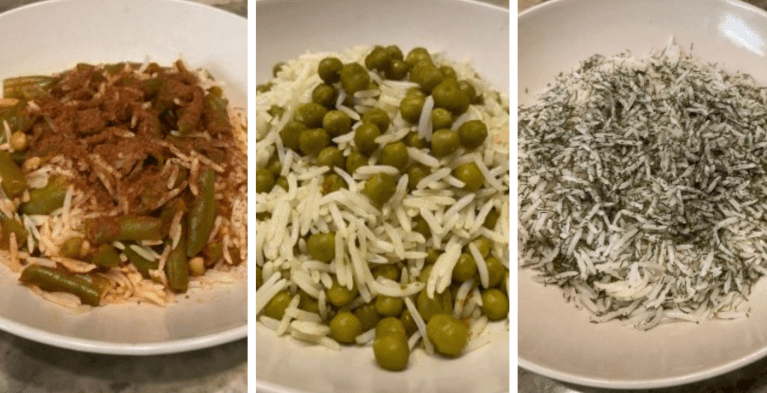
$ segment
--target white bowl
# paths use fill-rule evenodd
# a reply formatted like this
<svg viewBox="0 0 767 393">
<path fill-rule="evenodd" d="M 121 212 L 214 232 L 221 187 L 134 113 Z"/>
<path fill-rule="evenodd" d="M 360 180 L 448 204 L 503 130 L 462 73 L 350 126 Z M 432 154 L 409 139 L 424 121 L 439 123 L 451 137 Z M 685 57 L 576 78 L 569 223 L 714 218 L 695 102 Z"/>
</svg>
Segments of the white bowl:
<svg viewBox="0 0 767 393">
<path fill-rule="evenodd" d="M 509 78 L 509 10 L 469 1 L 425 1 L 403 0 L 386 2 L 377 0 L 292 2 L 291 1 L 256 1 L 257 29 L 257 83 L 263 83 L 270 78 L 272 66 L 278 62 L 295 58 L 308 51 L 341 51 L 354 45 L 396 44 L 406 50 L 415 46 L 423 46 L 431 50 L 442 50 L 453 60 L 469 60 L 480 74 L 500 91 L 508 94 Z M 508 332 L 490 345 L 453 360 L 430 357 L 420 350 L 415 352 L 406 371 L 397 373 L 384 371 L 376 366 L 371 348 L 344 348 L 338 353 L 322 348 L 309 346 L 291 339 L 276 337 L 275 332 L 256 324 L 256 385 L 259 392 L 467 392 L 496 392 L 509 390 L 509 351 Z"/>
<path fill-rule="evenodd" d="M 42 74 L 65 70 L 80 62 L 101 63 L 131 60 L 141 62 L 148 58 L 161 64 L 170 64 L 181 56 L 190 66 L 206 68 L 218 79 L 228 83 L 225 92 L 233 105 L 245 108 L 247 93 L 247 19 L 211 7 L 183 1 L 95 0 L 91 1 L 59 0 L 38 3 L 0 14 L 0 77 Z M 18 284 L 5 266 L 0 266 L 0 329 L 39 342 L 76 350 L 101 353 L 138 355 L 180 352 L 216 345 L 245 337 L 247 333 L 247 286 L 245 280 L 232 286 L 219 287 L 180 299 L 178 303 L 165 308 L 148 305 L 112 305 L 95 309 L 85 314 L 77 315 L 45 301 L 28 289 Z"/>
<path fill-rule="evenodd" d="M 591 324 L 587 314 L 564 302 L 561 292 L 557 287 L 545 287 L 532 281 L 530 271 L 520 270 L 518 280 L 518 325 L 519 365 L 534 372 L 565 381 L 586 385 L 611 388 L 653 388 L 687 383 L 712 377 L 743 366 L 767 355 L 767 301 L 767 279 L 759 280 L 750 297 L 751 311 L 747 319 L 731 321 L 710 321 L 696 325 L 684 323 L 663 325 L 643 333 L 618 322 Z M 709 62 L 717 62 L 727 70 L 749 72 L 761 85 L 767 85 L 765 54 L 767 39 L 767 12 L 738 1 L 710 0 L 647 0 L 643 1 L 623 0 L 550 1 L 519 15 L 519 104 L 530 103 L 558 73 L 573 70 L 579 62 L 596 53 L 608 56 L 629 49 L 635 56 L 645 55 L 653 48 L 663 48 L 673 34 L 679 46 L 688 50 L 693 44 L 693 54 Z"/>
</svg>

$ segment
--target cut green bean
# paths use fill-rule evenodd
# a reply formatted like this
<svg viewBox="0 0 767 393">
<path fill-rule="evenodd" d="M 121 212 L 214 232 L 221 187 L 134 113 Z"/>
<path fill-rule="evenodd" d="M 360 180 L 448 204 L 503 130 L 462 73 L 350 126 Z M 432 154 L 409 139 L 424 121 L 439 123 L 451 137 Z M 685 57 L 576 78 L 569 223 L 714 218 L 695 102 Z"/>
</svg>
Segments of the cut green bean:
<svg viewBox="0 0 767 393">
<path fill-rule="evenodd" d="M 143 257 L 130 247 L 126 247 L 124 251 L 123 251 L 127 257 L 130 263 L 134 265 L 144 278 L 148 279 L 152 278 L 149 273 L 150 270 L 157 270 L 159 267 L 159 260 L 150 260 Z"/>
<path fill-rule="evenodd" d="M 49 291 L 58 291 L 70 293 L 75 295 L 85 304 L 93 306 L 98 306 L 105 289 L 91 278 L 80 277 L 86 275 L 80 274 L 72 274 L 53 268 L 32 264 L 23 270 L 20 279 L 20 281 L 26 284 L 35 285 L 44 290 Z"/>
<path fill-rule="evenodd" d="M 57 78 L 49 76 L 23 76 L 21 77 L 8 78 L 3 81 L 3 94 L 5 98 L 13 98 L 25 100 L 36 99 L 50 96 L 50 88 L 56 83 Z"/>
<path fill-rule="evenodd" d="M 28 215 L 48 215 L 63 206 L 69 184 L 68 180 L 65 177 L 57 176 L 50 179 L 45 187 L 37 189 L 32 189 L 28 192 L 30 197 L 28 202 L 23 203 L 20 207 L 22 213 Z"/>
<path fill-rule="evenodd" d="M 11 198 L 19 196 L 27 190 L 27 181 L 23 173 L 19 167 L 13 160 L 10 154 L 6 151 L 0 151 L 0 175 L 3 179 L 1 184 L 4 192 Z"/>
<path fill-rule="evenodd" d="M 109 268 L 115 267 L 119 265 L 121 261 L 117 249 L 113 246 L 109 244 L 102 244 L 96 251 L 91 258 L 91 263 L 98 266 L 102 267 Z"/>
<path fill-rule="evenodd" d="M 165 271 L 170 289 L 178 293 L 184 293 L 187 291 L 189 282 L 189 265 L 188 258 L 186 254 L 186 242 L 183 235 L 181 238 L 175 249 L 171 250 L 166 260 Z"/>
<path fill-rule="evenodd" d="M 214 225 L 216 214 L 214 192 L 215 194 L 215 176 L 212 169 L 207 168 L 199 175 L 199 194 L 193 201 L 187 216 L 187 229 L 188 231 L 186 252 L 189 257 L 196 255 L 204 248 Z"/>
<path fill-rule="evenodd" d="M 163 239 L 163 223 L 162 219 L 149 216 L 131 215 L 116 218 L 112 217 L 102 218 L 90 220 L 86 223 L 86 233 L 88 238 L 92 243 L 97 245 L 117 241 L 140 241 L 144 240 L 155 241 Z"/>
</svg>

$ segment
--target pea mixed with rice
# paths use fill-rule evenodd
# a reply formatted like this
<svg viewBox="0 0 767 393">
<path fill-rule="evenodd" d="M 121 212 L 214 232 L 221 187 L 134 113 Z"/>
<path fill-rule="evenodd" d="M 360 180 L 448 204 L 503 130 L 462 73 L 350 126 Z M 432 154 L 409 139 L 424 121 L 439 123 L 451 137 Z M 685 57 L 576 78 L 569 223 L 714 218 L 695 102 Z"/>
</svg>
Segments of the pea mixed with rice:
<svg viewBox="0 0 767 393">
<path fill-rule="evenodd" d="M 618 319 L 645 331 L 665 322 L 739 318 L 747 316 L 747 297 L 754 282 L 767 272 L 765 176 L 767 168 L 767 91 L 747 75 L 728 73 L 685 52 L 672 41 L 664 48 L 639 59 L 628 53 L 607 57 L 594 55 L 570 73 L 562 74 L 535 104 L 519 108 L 519 251 L 525 267 L 538 271 L 540 281 L 560 286 L 566 299 L 589 311 L 594 322 Z"/>
<path fill-rule="evenodd" d="M 246 243 L 247 155 L 244 117 L 229 108 L 220 85 L 204 70 L 191 70 L 180 60 L 168 68 L 155 63 L 79 64 L 74 68 L 52 76 L 28 76 L 5 79 L 0 104 L 0 212 L 0 258 L 23 283 L 48 300 L 67 307 L 80 308 L 125 302 L 148 302 L 163 306 L 173 303 L 178 294 L 245 276 Z"/>
<path fill-rule="evenodd" d="M 509 212 L 508 103 L 466 65 L 449 62 L 441 56 L 416 47 L 405 56 L 397 46 L 355 47 L 343 53 L 308 54 L 275 67 L 273 80 L 257 88 L 257 283 L 256 310 L 259 322 L 280 334 L 338 349 L 342 345 L 372 346 L 377 363 L 386 370 L 405 370 L 411 352 L 421 343 L 427 352 L 454 357 L 491 342 L 493 335 L 487 329 L 488 321 L 508 321 L 508 218 Z"/>
</svg>

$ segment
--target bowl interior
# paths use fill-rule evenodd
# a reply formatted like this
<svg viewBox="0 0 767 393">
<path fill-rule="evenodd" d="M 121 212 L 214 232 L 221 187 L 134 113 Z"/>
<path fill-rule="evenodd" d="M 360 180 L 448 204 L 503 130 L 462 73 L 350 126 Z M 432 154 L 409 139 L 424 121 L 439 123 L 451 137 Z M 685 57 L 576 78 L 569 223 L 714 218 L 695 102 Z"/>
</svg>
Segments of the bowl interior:
<svg viewBox="0 0 767 393">
<path fill-rule="evenodd" d="M 339 51 L 356 45 L 397 44 L 405 51 L 417 46 L 444 51 L 448 58 L 457 61 L 470 61 L 474 68 L 499 91 L 508 94 L 509 78 L 509 15 L 508 10 L 468 1 L 410 1 L 384 2 L 373 0 L 347 1 L 316 1 L 310 2 L 266 0 L 256 2 L 257 24 L 257 81 L 262 84 L 271 77 L 272 66 L 277 62 L 295 58 L 306 52 Z M 467 391 L 488 392 L 508 391 L 509 387 L 509 335 L 504 323 L 492 327 L 500 332 L 492 344 L 465 355 L 456 361 L 427 356 L 422 350 L 412 354 L 408 369 L 400 373 L 386 372 L 376 367 L 371 347 L 345 348 L 337 352 L 307 345 L 285 337 L 276 337 L 275 333 L 260 325 L 256 325 L 257 350 L 256 363 L 257 387 L 267 392 L 294 392 L 298 391 L 329 392 L 343 391 L 366 392 L 398 391 L 439 392 Z M 294 29 L 285 26 L 299 26 Z"/>
<path fill-rule="evenodd" d="M 84 2 L 71 0 L 55 0 L 35 4 L 0 14 L 0 36 L 13 38 L 0 41 L 0 78 L 56 72 L 70 68 L 79 62 L 100 63 L 149 60 L 168 65 L 181 56 L 190 66 L 206 68 L 218 79 L 226 83 L 225 93 L 233 105 L 244 109 L 247 101 L 247 21 L 243 18 L 211 7 L 189 2 L 168 0 L 152 1 L 113 0 Z M 148 354 L 176 352 L 200 348 L 244 337 L 247 332 L 247 286 L 244 279 L 234 285 L 219 287 L 182 297 L 177 304 L 164 308 L 147 305 L 118 305 L 94 309 L 88 313 L 78 315 L 47 302 L 19 284 L 3 265 L 0 274 L 0 328 L 30 339 L 67 348 L 101 353 Z"/>
<path fill-rule="evenodd" d="M 616 388 L 642 388 L 668 386 L 709 378 L 749 363 L 767 354 L 767 302 L 762 301 L 767 290 L 767 282 L 761 279 L 751 294 L 749 318 L 735 321 L 711 321 L 697 325 L 681 323 L 660 326 L 647 332 L 639 332 L 618 322 L 591 324 L 587 314 L 564 302 L 560 289 L 531 282 L 532 272 L 521 270 L 518 277 L 519 305 L 518 323 L 519 361 L 521 366 L 550 377 L 586 385 Z M 673 34 L 679 46 L 706 61 L 716 62 L 730 72 L 739 71 L 749 73 L 760 83 L 767 83 L 767 75 L 764 71 L 767 13 L 741 2 L 717 0 L 645 1 L 641 2 L 605 0 L 581 1 L 561 0 L 545 4 L 519 15 L 519 104 L 529 104 L 558 73 L 571 70 L 592 54 L 612 55 L 629 49 L 635 56 L 644 56 L 653 48 L 663 48 Z"/>
</svg>

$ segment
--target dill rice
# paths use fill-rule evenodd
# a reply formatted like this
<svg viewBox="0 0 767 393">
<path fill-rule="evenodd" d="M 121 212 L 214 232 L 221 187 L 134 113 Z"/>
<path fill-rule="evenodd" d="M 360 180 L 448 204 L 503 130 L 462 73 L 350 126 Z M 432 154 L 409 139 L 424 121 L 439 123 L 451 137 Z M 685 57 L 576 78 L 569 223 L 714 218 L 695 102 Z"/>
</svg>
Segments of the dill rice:
<svg viewBox="0 0 767 393">
<path fill-rule="evenodd" d="M 538 271 L 537 281 L 561 287 L 567 300 L 590 311 L 593 323 L 619 319 L 644 331 L 667 322 L 748 317 L 747 297 L 753 284 L 767 271 L 765 199 L 767 160 L 767 91 L 746 74 L 727 72 L 692 56 L 674 43 L 673 38 L 664 48 L 639 59 L 626 52 L 608 57 L 593 55 L 571 72 L 560 74 L 534 105 L 519 107 L 519 170 L 518 183 L 520 266 Z"/>
</svg>

